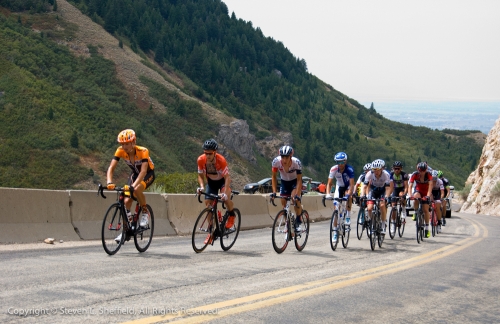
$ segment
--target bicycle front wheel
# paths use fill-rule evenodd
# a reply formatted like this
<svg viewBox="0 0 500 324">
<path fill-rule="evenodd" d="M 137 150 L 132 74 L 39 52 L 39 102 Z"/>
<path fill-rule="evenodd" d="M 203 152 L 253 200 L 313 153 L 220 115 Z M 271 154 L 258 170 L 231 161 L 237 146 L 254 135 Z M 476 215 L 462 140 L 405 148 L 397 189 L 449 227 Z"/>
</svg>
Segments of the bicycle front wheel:
<svg viewBox="0 0 500 324">
<path fill-rule="evenodd" d="M 302 251 L 306 245 L 308 239 L 309 229 L 309 216 L 307 211 L 303 209 L 303 211 L 299 219 L 300 219 L 300 224 L 296 224 L 299 229 L 299 230 L 295 232 L 295 246 L 298 251 Z"/>
<path fill-rule="evenodd" d="M 431 223 L 432 237 L 435 237 L 437 230 L 437 216 L 435 211 L 433 208 L 431 215 Z"/>
<path fill-rule="evenodd" d="M 334 226 L 334 222 L 337 222 L 337 226 L 338 224 L 338 212 L 339 211 L 335 210 L 332 215 L 331 219 L 330 230 L 330 244 L 333 251 L 335 251 L 338 244 L 338 237 L 339 235 L 338 230 L 336 226 Z M 337 236 L 334 240 L 334 235 L 336 232 Z"/>
<path fill-rule="evenodd" d="M 397 221 L 397 208 L 392 206 L 389 219 L 389 234 L 391 239 L 394 239 L 396 233 Z"/>
<path fill-rule="evenodd" d="M 192 234 L 192 245 L 193 249 L 197 254 L 203 251 L 211 241 L 212 237 L 213 223 L 213 219 L 212 210 L 209 208 L 205 208 L 199 215 L 195 223 Z"/>
<path fill-rule="evenodd" d="M 358 213 L 357 224 L 357 236 L 358 240 L 361 240 L 363 233 L 365 226 L 366 228 L 365 221 L 365 210 L 362 208 L 361 207 Z"/>
<path fill-rule="evenodd" d="M 382 223 L 384 222 L 380 222 L 378 227 L 377 234 L 377 239 L 379 248 L 381 248 L 384 240 L 385 236 L 386 235 L 382 234 L 382 226 L 384 226 L 386 225 Z"/>
<path fill-rule="evenodd" d="M 398 211 L 398 224 L 397 222 L 398 228 L 398 233 L 400 238 L 402 237 L 405 229 L 406 218 L 403 219 L 401 216 L 402 214 L 402 209 L 401 207 Z"/>
<path fill-rule="evenodd" d="M 421 244 L 420 243 L 422 239 L 421 230 L 421 218 L 420 211 L 416 211 L 416 213 L 417 213 L 415 218 L 416 220 L 416 229 L 417 243 Z"/>
<path fill-rule="evenodd" d="M 236 208 L 234 208 L 233 211 L 235 215 L 234 218 L 234 222 L 231 227 L 227 225 L 232 225 L 228 221 L 230 216 L 229 215 L 221 225 L 223 233 L 222 233 L 220 241 L 221 247 L 224 251 L 228 251 L 235 243 L 239 233 L 240 229 L 241 220 L 241 216 L 240 211 Z"/>
<path fill-rule="evenodd" d="M 152 209 L 150 205 L 147 205 L 148 215 L 149 218 L 147 226 L 143 227 L 142 226 L 138 228 L 134 235 L 134 243 L 138 251 L 142 253 L 146 251 L 149 247 L 151 243 L 153 237 L 154 229 L 154 217 Z"/>
<path fill-rule="evenodd" d="M 286 210 L 281 210 L 276 216 L 273 223 L 272 234 L 272 241 L 273 247 L 276 252 L 280 254 L 280 253 L 284 252 L 288 244 L 290 225 L 289 227 L 288 220 Z"/>
<path fill-rule="evenodd" d="M 377 231 L 378 221 L 376 215 L 375 217 L 375 213 L 376 212 L 372 213 L 372 216 L 370 224 L 370 236 L 369 234 L 370 242 L 370 246 L 372 251 L 376 249 L 375 248 L 377 237 Z"/>
<path fill-rule="evenodd" d="M 102 225 L 102 230 L 101 235 L 103 247 L 105 251 L 108 255 L 113 255 L 119 250 L 125 239 L 125 227 L 126 222 L 124 217 L 122 214 L 120 206 L 118 203 L 113 203 L 108 209 L 104 217 Z"/>
</svg>

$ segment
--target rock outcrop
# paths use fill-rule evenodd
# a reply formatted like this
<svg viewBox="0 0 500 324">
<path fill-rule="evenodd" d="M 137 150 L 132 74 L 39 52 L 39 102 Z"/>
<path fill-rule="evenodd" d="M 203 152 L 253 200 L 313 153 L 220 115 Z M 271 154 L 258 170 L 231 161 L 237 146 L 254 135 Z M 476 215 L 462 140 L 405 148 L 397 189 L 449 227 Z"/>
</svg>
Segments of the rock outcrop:
<svg viewBox="0 0 500 324">
<path fill-rule="evenodd" d="M 256 159 L 253 153 L 253 147 L 255 143 L 255 136 L 251 134 L 250 135 L 249 126 L 245 120 L 235 120 L 229 124 L 224 124 L 220 125 L 220 129 L 217 138 L 219 142 L 223 143 L 225 147 L 235 152 L 243 158 L 248 161 L 254 164 L 256 163 Z"/>
<path fill-rule="evenodd" d="M 500 117 L 489 133 L 481 155 L 477 169 L 471 173 L 465 184 L 471 184 L 472 186 L 466 202 L 462 205 L 461 212 L 500 216 Z"/>
</svg>

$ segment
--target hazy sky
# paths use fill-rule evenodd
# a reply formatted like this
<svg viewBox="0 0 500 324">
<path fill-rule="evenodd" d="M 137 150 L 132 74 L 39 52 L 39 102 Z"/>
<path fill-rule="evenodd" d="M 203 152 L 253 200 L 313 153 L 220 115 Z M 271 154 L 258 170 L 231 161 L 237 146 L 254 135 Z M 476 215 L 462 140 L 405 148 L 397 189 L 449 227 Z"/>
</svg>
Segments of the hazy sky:
<svg viewBox="0 0 500 324">
<path fill-rule="evenodd" d="M 500 101 L 500 0 L 422 0 L 418 1 L 362 0 L 222 0 L 228 6 L 230 15 L 234 10 L 236 17 L 253 23 L 254 28 L 260 27 L 264 34 L 282 42 L 295 56 L 306 60 L 310 72 L 343 93 L 361 102 L 403 100 L 468 101 Z"/>
</svg>

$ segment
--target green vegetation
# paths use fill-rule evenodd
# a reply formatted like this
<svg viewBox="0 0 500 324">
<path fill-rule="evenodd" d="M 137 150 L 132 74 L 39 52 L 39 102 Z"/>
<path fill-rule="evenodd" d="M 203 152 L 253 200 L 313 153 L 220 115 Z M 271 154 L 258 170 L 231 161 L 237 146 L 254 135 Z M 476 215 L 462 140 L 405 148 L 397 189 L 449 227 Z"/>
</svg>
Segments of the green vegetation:
<svg viewBox="0 0 500 324">
<path fill-rule="evenodd" d="M 345 151 L 358 174 L 366 162 L 382 157 L 389 166 L 395 160 L 403 161 L 407 172 L 411 172 L 418 161 L 425 160 L 435 169 L 441 169 L 456 188 L 460 188 L 478 161 L 482 148 L 464 130 L 452 139 L 443 132 L 390 121 L 377 113 L 373 105 L 368 109 L 307 72 L 307 62 L 293 56 L 282 43 L 264 35 L 259 29 L 229 13 L 225 4 L 218 0 L 157 1 L 147 0 L 74 0 L 74 4 L 118 38 L 117 46 L 129 45 L 144 58 L 144 64 L 158 70 L 146 57 L 151 57 L 165 69 L 161 74 L 170 81 L 167 71 L 176 73 L 183 81 L 182 91 L 208 103 L 227 114 L 247 121 L 258 141 L 281 131 L 290 131 L 293 135 L 295 152 L 306 167 L 308 175 L 325 181 L 336 151 Z M 197 101 L 183 99 L 178 92 L 168 90 L 156 81 L 141 76 L 139 80 L 149 88 L 149 93 L 168 109 L 164 111 L 136 107 L 116 76 L 114 63 L 99 55 L 97 49 L 90 46 L 90 58 L 76 57 L 64 46 L 57 45 L 55 40 L 71 38 L 76 28 L 50 11 L 55 2 L 39 0 L 23 1 L 0 0 L 0 5 L 13 10 L 30 10 L 17 14 L 0 11 L 0 93 L 0 121 L 3 126 L 0 130 L 0 186 L 68 189 L 85 180 L 99 181 L 98 176 L 80 161 L 80 157 L 90 157 L 100 162 L 99 170 L 104 171 L 116 147 L 115 136 L 123 128 L 133 128 L 138 134 L 138 144 L 149 148 L 158 173 L 158 185 L 168 190 L 192 190 L 184 185 L 170 188 L 160 175 L 191 173 L 196 170 L 196 162 L 202 140 L 217 135 L 218 126 L 207 117 Z M 257 180 L 270 174 L 270 162 L 256 152 L 257 164 L 253 165 L 232 153 L 233 163 L 246 168 L 251 178 Z M 124 166 L 117 171 L 124 173 L 128 172 Z M 240 166 L 233 171 L 242 173 Z"/>
</svg>

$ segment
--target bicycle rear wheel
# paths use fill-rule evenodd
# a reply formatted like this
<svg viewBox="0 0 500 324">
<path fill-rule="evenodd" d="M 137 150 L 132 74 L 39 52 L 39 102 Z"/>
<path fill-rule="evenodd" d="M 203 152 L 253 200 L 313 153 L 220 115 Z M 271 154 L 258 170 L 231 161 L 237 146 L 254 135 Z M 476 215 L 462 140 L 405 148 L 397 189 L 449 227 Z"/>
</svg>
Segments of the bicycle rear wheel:
<svg viewBox="0 0 500 324">
<path fill-rule="evenodd" d="M 335 220 L 337 221 L 337 225 L 338 227 L 338 212 L 339 211 L 335 210 L 332 215 L 330 225 L 330 244 L 333 251 L 335 251 L 338 244 L 338 239 L 339 235 L 337 227 L 335 226 L 334 225 Z M 334 241 L 334 234 L 337 230 L 337 237 Z"/>
<path fill-rule="evenodd" d="M 405 228 L 406 219 L 404 219 L 401 217 L 402 213 L 402 209 L 401 206 L 398 210 L 398 217 L 397 215 L 398 221 L 398 233 L 400 238 L 402 237 L 404 232 Z"/>
<path fill-rule="evenodd" d="M 289 231 L 290 227 L 288 223 L 287 215 L 285 210 L 281 210 L 276 216 L 273 223 L 272 234 L 272 242 L 274 250 L 279 254 L 283 252 L 286 248 L 288 244 L 288 239 L 290 234 Z"/>
<path fill-rule="evenodd" d="M 222 233 L 220 241 L 221 247 L 224 251 L 228 251 L 235 243 L 239 233 L 240 229 L 241 220 L 241 216 L 240 211 L 236 208 L 234 208 L 233 211 L 235 215 L 234 219 L 234 223 L 230 228 L 225 228 L 228 221 L 229 216 L 225 219 L 221 225 Z"/>
<path fill-rule="evenodd" d="M 397 211 L 397 207 L 392 207 L 391 210 L 389 218 L 389 234 L 391 239 L 394 239 L 396 233 L 397 223 L 397 216 L 398 218 Z M 391 230 L 394 228 L 394 231 Z"/>
<path fill-rule="evenodd" d="M 196 253 L 200 253 L 206 248 L 208 244 L 212 243 L 211 241 L 212 235 L 212 231 L 215 225 L 213 224 L 214 220 L 211 208 L 205 208 L 199 215 L 195 223 L 192 234 L 192 245 L 193 249 Z"/>
<path fill-rule="evenodd" d="M 365 226 L 365 221 L 366 223 L 365 216 L 365 210 L 361 208 L 360 209 L 358 213 L 357 224 L 357 236 L 358 240 L 361 240 Z"/>
<path fill-rule="evenodd" d="M 126 226 L 126 222 L 124 217 L 122 214 L 120 206 L 118 203 L 113 203 L 108 209 L 104 217 L 102 225 L 101 237 L 104 250 L 109 255 L 113 255 L 119 250 L 125 239 Z"/>
<path fill-rule="evenodd" d="M 149 218 L 148 225 L 145 227 L 139 227 L 134 235 L 134 243 L 136 247 L 139 252 L 145 252 L 149 247 L 151 243 L 153 237 L 154 229 L 154 217 L 152 209 L 150 205 L 147 205 L 148 214 Z"/>
<path fill-rule="evenodd" d="M 304 209 L 300 217 L 300 230 L 297 232 L 295 232 L 295 246 L 298 251 L 302 251 L 306 245 L 308 239 L 309 229 L 309 216 L 307 211 L 305 210 Z"/>
</svg>

